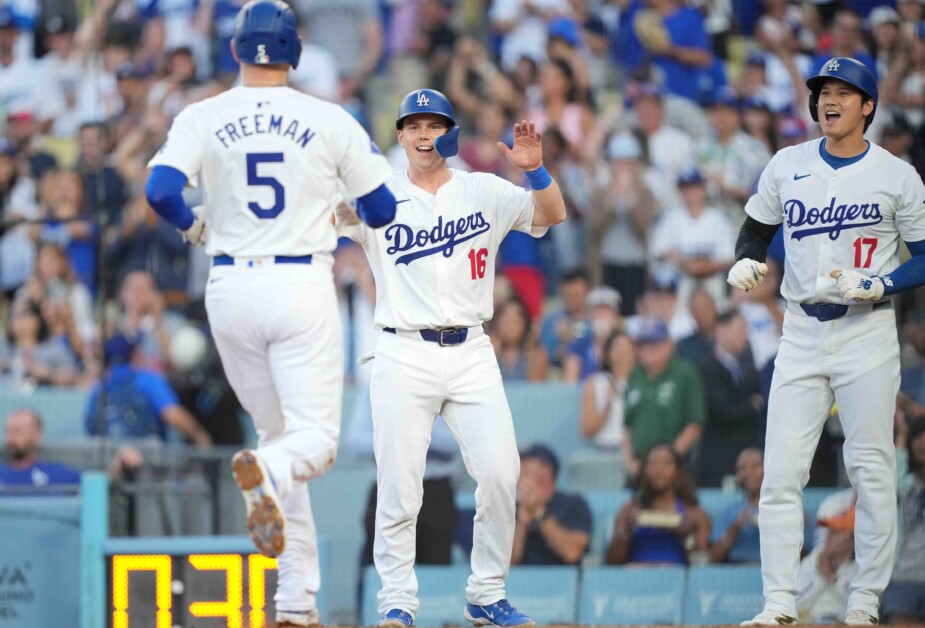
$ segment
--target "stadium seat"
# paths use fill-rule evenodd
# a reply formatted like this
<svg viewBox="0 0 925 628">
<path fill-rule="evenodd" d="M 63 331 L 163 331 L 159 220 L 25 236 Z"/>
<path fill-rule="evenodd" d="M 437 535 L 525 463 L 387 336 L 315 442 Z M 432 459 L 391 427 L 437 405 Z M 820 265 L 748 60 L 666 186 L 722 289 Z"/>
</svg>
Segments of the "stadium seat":
<svg viewBox="0 0 925 628">
<path fill-rule="evenodd" d="M 683 617 L 684 623 L 692 625 L 719 624 L 736 624 L 755 615 L 763 606 L 762 583 L 760 567 L 756 565 L 741 566 L 733 565 L 707 565 L 690 567 L 687 572 Z"/>
<path fill-rule="evenodd" d="M 451 565 L 449 566 L 417 566 L 415 570 L 419 586 L 418 595 L 420 607 L 415 617 L 415 625 L 428 626 L 460 625 L 465 622 L 462 613 L 466 602 L 465 587 L 470 571 L 468 565 Z M 365 569 L 361 619 L 363 625 L 371 626 L 375 624 L 378 618 L 378 602 L 377 595 L 381 587 L 381 581 L 374 567 L 370 566 Z"/>
<path fill-rule="evenodd" d="M 725 511 L 729 504 L 737 502 L 744 499 L 744 494 L 740 491 L 734 491 L 730 492 L 717 488 L 702 488 L 697 491 L 697 497 L 700 505 L 712 522 L 717 521 L 718 517 Z"/>
<path fill-rule="evenodd" d="M 508 597 L 515 606 L 532 617 L 538 625 L 548 625 L 575 624 L 577 617 L 577 608 L 579 585 L 579 572 L 577 567 L 559 566 L 514 566 L 511 570 L 506 589 Z"/>
<path fill-rule="evenodd" d="M 662 624 L 677 625 L 681 623 L 684 594 L 685 569 L 679 566 L 619 567 L 587 567 L 583 572 L 578 623 L 584 625 L 657 625 Z"/>
<path fill-rule="evenodd" d="M 602 559 L 610 540 L 614 522 L 617 512 L 630 498 L 632 494 L 628 488 L 618 490 L 599 490 L 582 492 L 590 507 L 592 514 L 592 533 L 589 554 L 592 559 Z"/>
</svg>

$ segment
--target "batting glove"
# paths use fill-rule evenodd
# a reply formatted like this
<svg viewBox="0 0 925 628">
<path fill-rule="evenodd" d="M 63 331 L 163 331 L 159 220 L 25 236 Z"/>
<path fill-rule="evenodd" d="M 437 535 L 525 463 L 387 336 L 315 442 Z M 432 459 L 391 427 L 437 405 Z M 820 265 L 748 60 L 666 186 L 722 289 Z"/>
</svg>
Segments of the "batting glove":
<svg viewBox="0 0 925 628">
<path fill-rule="evenodd" d="M 361 220 L 358 215 L 355 207 L 348 203 L 339 193 L 335 199 L 335 204 L 334 213 L 336 221 L 336 226 L 348 227 L 360 224 Z"/>
<path fill-rule="evenodd" d="M 727 282 L 733 287 L 739 290 L 748 291 L 758 286 L 763 280 L 768 270 L 767 264 L 747 258 L 743 258 L 735 263 L 728 273 Z"/>
<path fill-rule="evenodd" d="M 193 246 L 199 246 L 204 244 L 206 240 L 206 223 L 202 216 L 204 207 L 200 205 L 192 208 L 191 210 L 194 216 L 194 222 L 185 230 L 179 230 L 185 242 Z"/>
<path fill-rule="evenodd" d="M 842 298 L 846 303 L 850 301 L 858 302 L 877 301 L 883 296 L 885 287 L 883 281 L 878 276 L 865 276 L 853 270 L 844 271 L 840 270 L 833 270 L 829 275 L 835 279 Z"/>
</svg>

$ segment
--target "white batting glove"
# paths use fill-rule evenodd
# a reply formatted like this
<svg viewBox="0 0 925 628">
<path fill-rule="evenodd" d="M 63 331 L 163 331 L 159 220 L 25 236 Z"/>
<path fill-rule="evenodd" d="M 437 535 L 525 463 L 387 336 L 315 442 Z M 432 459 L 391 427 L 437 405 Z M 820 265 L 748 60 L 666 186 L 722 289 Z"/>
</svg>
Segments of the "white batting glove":
<svg viewBox="0 0 925 628">
<path fill-rule="evenodd" d="M 763 280 L 768 270 L 767 264 L 747 258 L 743 258 L 735 263 L 728 273 L 727 282 L 733 287 L 739 290 L 748 291 L 758 286 Z"/>
<path fill-rule="evenodd" d="M 191 208 L 194 218 L 193 223 L 185 230 L 179 230 L 185 242 L 193 246 L 199 246 L 205 244 L 207 231 L 205 221 L 202 216 L 204 209 L 202 205 Z"/>
<path fill-rule="evenodd" d="M 880 300 L 883 295 L 885 287 L 883 281 L 878 276 L 866 276 L 854 270 L 841 271 L 837 269 L 830 272 L 830 276 L 836 279 L 837 285 L 843 299 L 846 303 L 850 301 L 859 302 Z"/>
<path fill-rule="evenodd" d="M 344 199 L 342 195 L 338 194 L 335 198 L 334 214 L 336 222 L 336 226 L 344 227 L 348 227 L 360 224 L 361 220 L 358 215 L 355 207 L 354 207 Z"/>
</svg>

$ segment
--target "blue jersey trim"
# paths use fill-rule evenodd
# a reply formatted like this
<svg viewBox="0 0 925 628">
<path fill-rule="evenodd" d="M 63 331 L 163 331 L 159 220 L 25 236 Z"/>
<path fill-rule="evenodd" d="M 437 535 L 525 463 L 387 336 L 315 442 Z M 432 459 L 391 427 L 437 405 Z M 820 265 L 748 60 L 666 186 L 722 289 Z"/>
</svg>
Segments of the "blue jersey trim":
<svg viewBox="0 0 925 628">
<path fill-rule="evenodd" d="M 854 157 L 844 158 L 834 156 L 827 152 L 825 148 L 826 138 L 823 138 L 819 148 L 821 158 L 834 169 L 838 169 L 850 165 L 859 161 L 865 156 L 867 155 L 870 149 L 870 142 L 867 143 L 867 148 L 860 154 Z"/>
</svg>

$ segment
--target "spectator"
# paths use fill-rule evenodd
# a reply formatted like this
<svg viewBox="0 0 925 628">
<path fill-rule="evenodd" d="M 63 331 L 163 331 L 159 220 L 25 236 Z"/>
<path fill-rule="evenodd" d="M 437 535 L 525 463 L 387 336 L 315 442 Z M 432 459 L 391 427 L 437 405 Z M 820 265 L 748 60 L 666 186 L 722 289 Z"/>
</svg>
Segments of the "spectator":
<svg viewBox="0 0 925 628">
<path fill-rule="evenodd" d="M 652 84 L 639 84 L 629 90 L 638 126 L 644 139 L 644 153 L 658 176 L 654 178 L 647 177 L 647 182 L 655 195 L 659 208 L 666 209 L 678 207 L 683 203 L 675 184 L 681 172 L 694 164 L 694 148 L 692 138 L 682 131 L 664 124 L 665 113 L 662 89 Z"/>
<path fill-rule="evenodd" d="M 66 10 L 54 11 L 42 17 L 43 35 L 43 43 L 47 50 L 38 63 L 42 76 L 42 83 L 56 93 L 60 94 L 61 101 L 61 109 L 55 117 L 49 130 L 54 137 L 69 140 L 75 137 L 80 125 L 78 99 L 80 85 L 84 78 L 84 70 L 83 55 L 75 41 L 76 15 Z"/>
<path fill-rule="evenodd" d="M 121 333 L 107 340 L 104 347 L 105 361 L 110 366 L 101 383 L 105 387 L 104 406 L 100 407 L 100 384 L 94 385 L 90 393 L 84 415 L 85 430 L 88 435 L 120 439 L 138 439 L 153 437 L 161 441 L 167 441 L 169 426 L 177 430 L 183 437 L 199 446 L 207 446 L 211 444 L 210 436 L 184 407 L 180 405 L 176 394 L 164 376 L 140 366 L 138 345 Z"/>
<path fill-rule="evenodd" d="M 764 54 L 767 89 L 763 91 L 773 111 L 780 112 L 789 108 L 799 101 L 803 88 L 802 82 L 794 79 L 809 75 L 814 61 L 808 56 L 801 53 L 801 26 L 798 17 L 790 15 L 787 0 L 765 0 L 765 12 L 757 24 L 755 34 Z M 811 48 L 815 51 L 815 42 Z"/>
<path fill-rule="evenodd" d="M 612 538 L 606 554 L 606 563 L 611 564 L 644 563 L 687 565 L 692 553 L 704 553 L 708 548 L 711 525 L 708 517 L 698 504 L 695 487 L 683 466 L 682 459 L 669 444 L 656 444 L 644 455 L 638 492 L 620 509 L 615 520 Z"/>
<path fill-rule="evenodd" d="M 891 6 L 878 6 L 872 10 L 868 17 L 867 22 L 873 44 L 872 51 L 877 63 L 877 76 L 886 77 L 896 55 L 900 53 L 900 31 L 901 17 Z"/>
<path fill-rule="evenodd" d="M 38 247 L 35 274 L 17 294 L 17 298 L 27 298 L 38 304 L 43 304 L 47 301 L 56 304 L 67 304 L 82 343 L 90 343 L 95 339 L 97 329 L 93 317 L 93 300 L 88 288 L 78 280 L 65 250 L 58 244 L 51 242 L 41 242 Z"/>
<path fill-rule="evenodd" d="M 641 321 L 635 336 L 639 363 L 630 376 L 626 388 L 625 438 L 630 446 L 626 449 L 627 467 L 633 477 L 638 476 L 640 469 L 639 457 L 659 443 L 668 442 L 679 457 L 685 458 L 699 439 L 706 419 L 705 395 L 700 377 L 694 365 L 687 360 L 674 355 L 674 345 L 667 326 L 660 318 L 646 318 Z"/>
<path fill-rule="evenodd" d="M 568 62 L 557 58 L 542 67 L 539 84 L 542 97 L 542 103 L 528 109 L 527 115 L 528 119 L 535 121 L 537 130 L 543 132 L 553 127 L 559 130 L 567 142 L 571 153 L 576 157 L 584 154 L 583 143 L 585 136 L 590 132 L 593 125 L 593 113 L 587 102 L 580 99 L 574 70 Z"/>
<path fill-rule="evenodd" d="M 577 20 L 578 12 L 582 9 L 578 6 L 584 4 L 584 0 L 578 0 L 574 2 L 570 0 L 573 11 L 572 17 L 560 16 L 547 23 L 547 38 L 546 55 L 549 62 L 563 61 L 569 68 L 574 79 L 574 101 L 581 103 L 590 104 L 591 84 L 589 61 L 583 42 L 583 35 L 589 42 L 599 37 L 584 30 Z"/>
<path fill-rule="evenodd" d="M 120 288 L 119 299 L 122 309 L 121 318 L 118 324 L 119 330 L 129 338 L 134 338 L 139 345 L 140 362 L 146 368 L 162 372 L 168 371 L 170 366 L 170 336 L 186 324 L 182 315 L 166 309 L 165 299 L 158 289 L 152 275 L 146 271 L 136 270 L 127 274 Z"/>
<path fill-rule="evenodd" d="M 589 291 L 586 301 L 586 308 L 590 333 L 576 338 L 569 347 L 568 353 L 563 363 L 563 380 L 567 382 L 576 382 L 599 370 L 603 354 L 603 347 L 606 340 L 613 332 L 621 327 L 620 306 L 621 297 L 617 291 L 604 285 Z"/>
<path fill-rule="evenodd" d="M 590 210 L 592 181 L 590 174 L 568 147 L 566 140 L 556 127 L 551 127 L 544 132 L 542 138 L 544 161 L 546 168 L 559 184 L 567 210 L 566 220 L 558 225 L 556 230 L 550 231 L 544 241 L 550 243 L 554 254 L 550 260 L 554 276 L 587 266 L 595 269 L 599 262 L 587 255 L 585 243 L 586 236 L 584 221 Z"/>
<path fill-rule="evenodd" d="M 4 138 L 0 138 L 0 220 L 8 225 L 18 221 L 38 219 L 39 211 L 36 201 L 36 185 L 33 179 L 20 173 L 17 158 L 16 148 Z M 32 273 L 35 261 L 35 245 L 29 236 L 29 225 L 7 226 L 0 230 L 0 292 L 11 293 L 21 286 Z"/>
<path fill-rule="evenodd" d="M 5 464 L 0 464 L 0 491 L 10 488 L 14 489 L 13 495 L 19 495 L 23 492 L 17 489 L 28 487 L 39 489 L 55 485 L 77 485 L 80 481 L 80 471 L 56 462 L 39 460 L 36 456 L 41 446 L 43 424 L 40 415 L 32 408 L 20 408 L 9 413 L 6 418 L 4 448 Z M 36 491 L 30 494 L 41 494 Z"/>
<path fill-rule="evenodd" d="M 925 21 L 925 5 L 919 0 L 897 0 L 896 5 L 896 9 L 901 16 L 905 27 L 908 26 L 914 27 Z"/>
<path fill-rule="evenodd" d="M 851 488 L 832 494 L 821 502 L 817 515 L 813 550 L 801 560 L 798 580 L 799 592 L 796 602 L 797 611 L 801 620 L 810 623 L 836 623 L 841 621 L 846 613 L 850 582 L 858 570 L 854 558 L 854 533 L 857 493 Z"/>
<path fill-rule="evenodd" d="M 763 403 L 761 399 L 759 377 L 749 350 L 746 321 L 734 308 L 717 317 L 713 351 L 699 365 L 707 397 L 707 417 L 698 454 L 698 485 L 715 487 L 720 485 L 728 469 L 733 467 L 739 451 L 759 444 L 758 423 Z"/>
<path fill-rule="evenodd" d="M 333 53 L 341 81 L 341 99 L 345 102 L 357 92 L 365 88 L 366 82 L 373 76 L 382 57 L 384 46 L 384 35 L 375 0 L 307 0 L 299 6 L 308 30 L 308 40 Z"/>
<path fill-rule="evenodd" d="M 600 201 L 589 217 L 589 238 L 591 242 L 591 257 L 601 257 L 603 268 L 603 283 L 617 290 L 621 295 L 622 315 L 629 316 L 636 312 L 636 302 L 644 290 L 646 273 L 646 251 L 649 233 L 658 213 L 655 197 L 648 181 L 646 170 L 643 166 L 641 148 L 635 136 L 628 133 L 616 133 L 607 143 L 606 154 L 610 167 L 605 187 L 600 192 Z"/>
<path fill-rule="evenodd" d="M 529 316 L 524 305 L 516 299 L 505 302 L 496 311 L 491 325 L 490 336 L 499 365 L 502 377 L 506 381 L 515 381 L 520 380 L 541 381 L 546 378 L 549 361 L 543 348 L 537 344 L 531 333 Z"/>
<path fill-rule="evenodd" d="M 445 91 L 445 81 L 454 51 L 457 35 L 452 23 L 454 0 L 423 0 L 420 4 L 419 9 L 417 33 L 412 50 L 427 62 L 428 78 L 427 84 L 440 91 Z"/>
<path fill-rule="evenodd" d="M 743 100 L 742 107 L 742 123 L 743 131 L 752 139 L 760 143 L 769 154 L 776 152 L 777 138 L 776 118 L 767 100 L 762 96 L 753 96 Z"/>
<path fill-rule="evenodd" d="M 582 403 L 580 419 L 580 430 L 583 438 L 589 440 L 599 452 L 605 453 L 616 463 L 622 480 L 615 481 L 615 485 L 621 486 L 625 485 L 624 469 L 627 458 L 623 453 L 626 443 L 624 431 L 625 395 L 628 380 L 636 365 L 636 353 L 631 338 L 623 331 L 614 331 L 604 344 L 602 361 L 600 370 L 588 377 L 583 386 Z"/>
<path fill-rule="evenodd" d="M 460 148 L 459 155 L 473 171 L 490 173 L 503 177 L 507 176 L 509 162 L 498 149 L 497 142 L 502 139 L 508 124 L 508 116 L 501 105 L 492 101 L 480 103 L 480 115 L 475 119 L 476 135 L 463 140 Z"/>
<path fill-rule="evenodd" d="M 711 136 L 701 143 L 696 152 L 696 160 L 706 180 L 707 202 L 713 207 L 722 210 L 734 224 L 744 221 L 743 208 L 771 155 L 762 143 L 746 134 L 742 129 L 742 103 L 737 95 L 728 87 L 720 90 L 710 107 L 710 122 L 712 129 Z"/>
<path fill-rule="evenodd" d="M 339 76 L 337 62 L 333 54 L 323 47 L 315 44 L 308 40 L 308 29 L 304 22 L 299 28 L 302 44 L 302 53 L 299 60 L 299 67 L 290 70 L 290 83 L 293 87 L 318 98 L 332 102 L 339 102 L 341 97 Z M 227 38 L 229 43 L 233 32 L 233 24 L 232 29 L 228 31 Z M 234 62 L 234 72 L 238 72 L 238 64 Z"/>
<path fill-rule="evenodd" d="M 51 171 L 44 177 L 40 197 L 45 203 L 46 221 L 41 225 L 32 225 L 32 237 L 38 241 L 50 241 L 58 244 L 66 250 L 71 265 L 78 278 L 94 294 L 96 286 L 98 231 L 96 226 L 85 212 L 85 200 L 82 178 L 75 170 Z"/>
<path fill-rule="evenodd" d="M 84 202 L 83 206 L 89 214 L 98 218 L 105 216 L 106 224 L 115 225 L 120 222 L 122 210 L 129 196 L 124 180 L 107 158 L 107 152 L 110 148 L 109 144 L 108 129 L 102 123 L 87 123 L 80 126 L 78 138 L 79 148 L 76 169 L 83 181 Z"/>
<path fill-rule="evenodd" d="M 540 342 L 546 353 L 552 366 L 561 367 L 570 347 L 577 339 L 585 337 L 590 331 L 590 324 L 587 318 L 586 300 L 590 289 L 590 281 L 587 273 L 583 270 L 575 270 L 562 275 L 559 282 L 559 299 L 562 307 L 546 314 L 543 319 L 540 335 Z"/>
<path fill-rule="evenodd" d="M 516 524 L 511 563 L 515 565 L 578 565 L 589 546 L 592 527 L 592 518 L 590 507 L 581 495 L 558 492 L 556 484 L 560 464 L 554 453 L 543 445 L 535 444 L 521 454 L 521 468 L 518 486 Z"/>
<path fill-rule="evenodd" d="M 492 61 L 484 45 L 474 37 L 463 35 L 456 40 L 455 53 L 452 57 L 447 78 L 447 95 L 453 103 L 455 113 L 471 126 L 477 126 L 485 104 L 490 103 L 502 107 L 504 111 L 520 111 L 523 95 L 518 91 L 511 79 L 502 72 Z M 500 134 L 494 140 L 500 139 Z"/>
<path fill-rule="evenodd" d="M 49 385 L 74 385 L 78 379 L 77 358 L 68 346 L 52 336 L 37 304 L 27 299 L 20 299 L 13 302 L 9 310 L 9 319 L 7 323 L 7 344 L 0 346 L 0 364 L 13 383 L 20 386 Z"/>
<path fill-rule="evenodd" d="M 699 79 L 713 63 L 713 55 L 702 15 L 697 9 L 687 6 L 680 0 L 644 0 L 645 7 L 633 15 L 629 46 L 642 52 L 643 64 L 650 66 L 664 77 L 664 86 L 667 92 L 698 102 L 700 95 Z"/>
<path fill-rule="evenodd" d="M 763 466 L 764 460 L 762 449 L 757 448 L 748 448 L 740 451 L 736 464 L 736 480 L 738 487 L 745 493 L 742 499 L 728 505 L 715 523 L 711 540 L 710 561 L 714 563 L 760 563 L 760 553 L 758 516 L 760 489 L 764 474 Z"/>
<path fill-rule="evenodd" d="M 709 293 L 699 289 L 690 296 L 690 312 L 696 326 L 695 330 L 692 334 L 681 339 L 677 344 L 677 351 L 678 355 L 687 359 L 696 364 L 700 364 L 712 355 L 715 342 L 714 336 L 718 314 L 715 302 Z"/>
<path fill-rule="evenodd" d="M 525 57 L 539 64 L 546 61 L 547 23 L 558 16 L 569 14 L 570 8 L 567 0 L 496 0 L 492 5 L 488 15 L 493 32 L 501 36 L 500 60 L 503 70 L 509 73 L 513 71 L 519 60 Z"/>
<path fill-rule="evenodd" d="M 889 624 L 913 624 L 925 622 L 925 573 L 922 569 L 922 559 L 925 554 L 925 421 L 919 420 L 898 431 L 897 436 L 897 463 L 906 456 L 908 465 L 908 473 L 901 483 L 909 487 L 902 492 L 900 516 L 903 532 L 891 581 L 883 596 L 882 620 Z"/>
<path fill-rule="evenodd" d="M 833 57 L 850 57 L 856 59 L 870 69 L 878 79 L 877 64 L 875 60 L 865 48 L 862 37 L 862 19 L 854 10 L 847 8 L 840 8 L 835 13 L 831 30 L 831 49 L 818 51 L 813 60 L 813 65 L 809 74 L 811 77 L 817 75 L 824 65 Z"/>
<path fill-rule="evenodd" d="M 899 108 L 905 118 L 914 129 L 921 130 L 925 125 L 925 76 L 925 22 L 918 26 L 915 34 L 906 45 L 905 53 L 898 58 L 886 80 L 885 90 Z"/>
<path fill-rule="evenodd" d="M 683 206 L 665 214 L 656 225 L 652 234 L 649 251 L 653 266 L 653 272 L 674 270 L 678 275 L 678 296 L 676 316 L 679 320 L 678 324 L 685 324 L 690 331 L 694 328 L 689 312 L 690 295 L 697 289 L 707 290 L 719 306 L 725 303 L 727 288 L 725 273 L 735 260 L 735 228 L 728 218 L 719 210 L 708 204 L 705 182 L 698 169 L 691 168 L 681 173 L 677 182 L 683 198 Z"/>
</svg>

